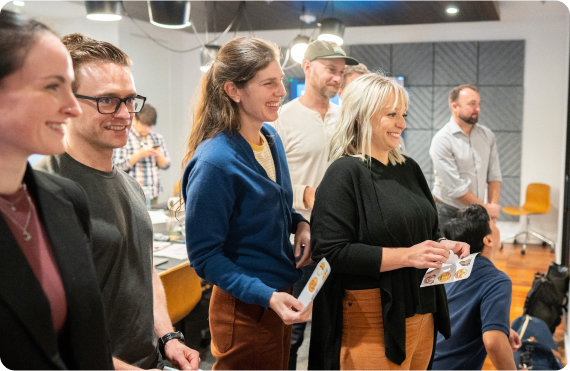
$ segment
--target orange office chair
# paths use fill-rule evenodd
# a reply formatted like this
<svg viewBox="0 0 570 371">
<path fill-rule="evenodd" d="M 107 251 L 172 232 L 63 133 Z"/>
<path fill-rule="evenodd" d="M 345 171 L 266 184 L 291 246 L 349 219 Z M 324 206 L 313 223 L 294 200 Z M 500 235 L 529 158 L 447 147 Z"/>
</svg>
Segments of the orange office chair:
<svg viewBox="0 0 570 371">
<path fill-rule="evenodd" d="M 502 208 L 503 212 L 510 215 L 521 216 L 526 215 L 525 230 L 509 236 L 501 240 L 504 241 L 514 237 L 513 243 L 517 245 L 517 237 L 521 235 L 525 236 L 521 252 L 524 256 L 526 250 L 526 246 L 529 234 L 539 238 L 542 242 L 542 246 L 550 245 L 552 254 L 554 251 L 554 243 L 542 235 L 529 229 L 529 216 L 535 214 L 544 214 L 548 213 L 551 207 L 550 200 L 550 186 L 540 183 L 531 183 L 527 186 L 525 203 L 522 207 L 516 206 L 506 206 Z"/>
<path fill-rule="evenodd" d="M 184 263 L 169 269 L 163 272 L 159 273 L 165 291 L 169 315 L 173 324 L 174 324 L 184 319 L 200 301 L 202 294 L 200 279 L 193 268 L 189 266 L 188 262 Z"/>
</svg>

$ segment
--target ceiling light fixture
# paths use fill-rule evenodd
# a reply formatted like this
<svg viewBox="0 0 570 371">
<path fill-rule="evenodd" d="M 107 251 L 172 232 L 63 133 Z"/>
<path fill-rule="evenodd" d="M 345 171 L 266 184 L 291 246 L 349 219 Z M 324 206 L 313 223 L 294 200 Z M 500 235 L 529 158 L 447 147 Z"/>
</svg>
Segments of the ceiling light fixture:
<svg viewBox="0 0 570 371">
<path fill-rule="evenodd" d="M 446 8 L 446 12 L 451 15 L 454 15 L 458 13 L 459 11 L 459 9 L 455 6 L 450 6 Z"/>
<path fill-rule="evenodd" d="M 12 4 L 16 6 L 23 7 L 25 5 L 24 1 L 16 0 L 15 0 L 11 3 L 14 3 Z"/>
<path fill-rule="evenodd" d="M 200 56 L 201 64 L 200 70 L 203 72 L 207 72 L 210 67 L 212 63 L 215 59 L 219 50 L 221 47 L 217 45 L 206 44 L 201 50 Z"/>
<path fill-rule="evenodd" d="M 151 1 L 147 1 L 150 21 L 151 24 L 164 28 L 177 29 L 185 28 L 191 24 L 189 17 L 190 17 L 190 1 Z"/>
<path fill-rule="evenodd" d="M 319 23 L 320 28 L 320 32 L 318 38 L 320 40 L 328 41 L 333 42 L 340 46 L 344 43 L 343 37 L 344 35 L 345 27 L 341 20 L 334 18 L 325 18 Z"/>
<path fill-rule="evenodd" d="M 316 19 L 316 16 L 309 14 L 304 13 L 300 15 L 300 20 L 306 24 L 310 24 L 317 20 Z"/>
<path fill-rule="evenodd" d="M 301 64 L 306 50 L 308 46 L 310 39 L 308 36 L 299 35 L 292 41 L 290 49 L 291 56 L 294 61 Z"/>
<path fill-rule="evenodd" d="M 117 21 L 122 19 L 121 5 L 119 1 L 85 1 L 85 6 L 87 13 L 87 18 L 91 20 L 100 21 Z"/>
</svg>

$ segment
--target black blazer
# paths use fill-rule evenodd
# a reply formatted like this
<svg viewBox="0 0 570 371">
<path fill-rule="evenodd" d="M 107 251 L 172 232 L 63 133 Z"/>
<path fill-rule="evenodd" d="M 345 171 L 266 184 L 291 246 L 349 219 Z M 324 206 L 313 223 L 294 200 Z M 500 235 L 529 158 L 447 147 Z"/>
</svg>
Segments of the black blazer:
<svg viewBox="0 0 570 371">
<path fill-rule="evenodd" d="M 89 211 L 84 191 L 73 181 L 32 169 L 28 166 L 24 179 L 38 212 L 38 216 L 46 231 L 64 287 L 68 306 L 66 324 L 59 340 L 53 327 L 49 302 L 10 229 L 0 213 L 0 361 L 9 369 L 113 369 L 109 338 L 104 317 L 103 305 L 91 256 Z"/>
</svg>

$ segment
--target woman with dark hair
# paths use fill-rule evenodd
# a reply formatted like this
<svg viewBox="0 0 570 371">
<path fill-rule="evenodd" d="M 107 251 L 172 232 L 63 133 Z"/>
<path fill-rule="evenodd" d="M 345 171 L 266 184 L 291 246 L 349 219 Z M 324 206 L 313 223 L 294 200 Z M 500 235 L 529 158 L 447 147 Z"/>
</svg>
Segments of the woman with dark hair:
<svg viewBox="0 0 570 371">
<path fill-rule="evenodd" d="M 238 38 L 223 46 L 202 81 L 200 99 L 194 111 L 193 127 L 188 142 L 188 152 L 183 163 L 187 164 L 182 181 L 182 193 L 186 206 L 186 227 L 187 245 L 190 261 L 199 276 L 215 285 L 210 304 L 210 326 L 212 338 L 212 353 L 217 359 L 213 369 L 287 369 L 288 363 L 292 323 L 307 321 L 310 309 L 300 315 L 292 309 L 301 310 L 305 307 L 290 294 L 292 286 L 301 276 L 300 270 L 295 267 L 295 258 L 300 257 L 301 245 L 309 246 L 309 226 L 306 220 L 292 209 L 292 188 L 282 142 L 275 130 L 263 122 L 272 122 L 277 119 L 282 97 L 286 94 L 282 81 L 283 73 L 279 64 L 280 49 L 274 44 L 256 38 Z M 310 263 L 309 248 L 305 250 L 296 267 Z M 290 245 L 290 233 L 295 233 L 295 249 Z"/>
<path fill-rule="evenodd" d="M 82 189 L 74 182 L 31 169 L 26 159 L 32 154 L 54 155 L 64 152 L 64 125 L 67 119 L 82 114 L 78 104 L 72 93 L 71 86 L 74 76 L 70 56 L 63 44 L 46 26 L 33 20 L 27 20 L 14 13 L 3 10 L 0 15 L 0 136 L 0 279 L 0 361 L 8 369 L 113 369 L 101 297 L 91 257 L 89 214 L 86 197 Z"/>
</svg>

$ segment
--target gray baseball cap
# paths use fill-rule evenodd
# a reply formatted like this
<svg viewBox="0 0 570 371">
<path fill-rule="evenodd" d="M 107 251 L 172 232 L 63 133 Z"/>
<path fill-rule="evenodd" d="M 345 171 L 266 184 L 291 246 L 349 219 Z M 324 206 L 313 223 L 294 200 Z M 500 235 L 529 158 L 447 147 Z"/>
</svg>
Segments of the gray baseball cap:
<svg viewBox="0 0 570 371">
<path fill-rule="evenodd" d="M 308 45 L 307 49 L 304 55 L 303 62 L 306 60 L 311 61 L 318 59 L 334 59 L 341 58 L 345 60 L 347 65 L 357 65 L 360 63 L 355 59 L 347 56 L 343 49 L 335 43 L 321 40 L 317 40 L 312 42 Z"/>
</svg>

